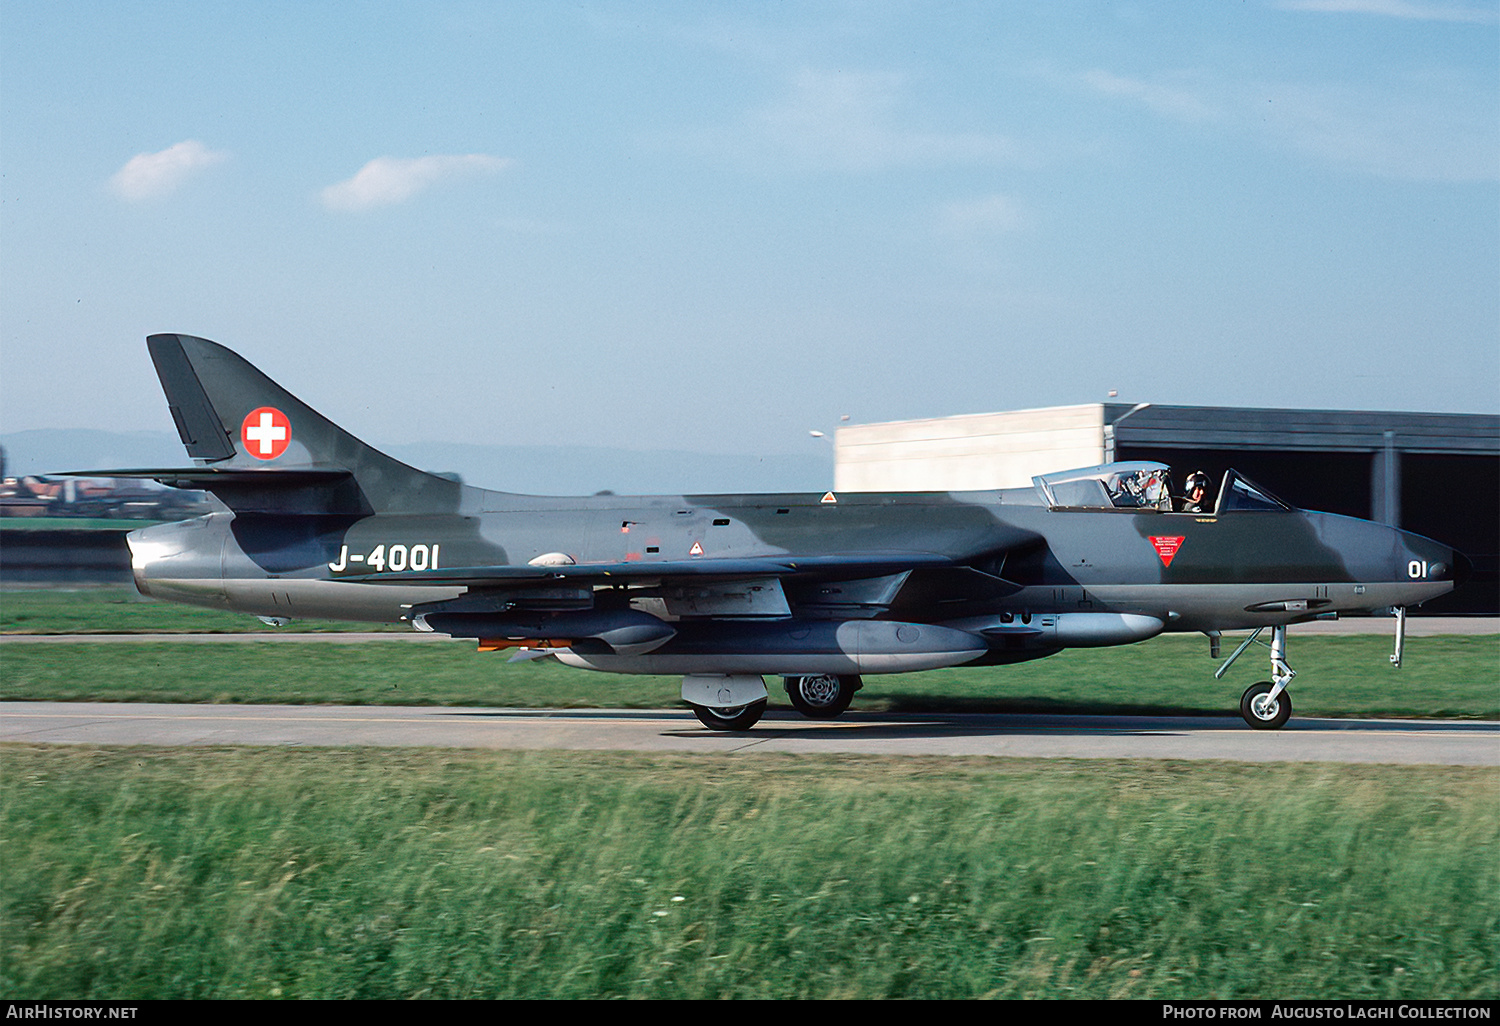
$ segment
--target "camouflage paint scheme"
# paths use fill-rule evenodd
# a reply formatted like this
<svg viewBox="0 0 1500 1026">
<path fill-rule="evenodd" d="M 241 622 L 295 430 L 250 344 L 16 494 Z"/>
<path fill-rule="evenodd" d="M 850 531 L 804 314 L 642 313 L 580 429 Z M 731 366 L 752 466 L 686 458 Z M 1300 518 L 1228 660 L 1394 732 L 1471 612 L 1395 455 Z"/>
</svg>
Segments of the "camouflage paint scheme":
<svg viewBox="0 0 1500 1026">
<path fill-rule="evenodd" d="M 684 694 L 707 724 L 743 730 L 764 706 L 763 674 L 809 682 L 798 707 L 812 716 L 841 712 L 864 674 L 1033 659 L 1070 647 L 1130 643 L 1161 633 L 1274 626 L 1337 612 L 1413 605 L 1451 590 L 1467 562 L 1447 546 L 1384 525 L 1267 502 L 1233 509 L 1227 480 L 1216 515 L 1050 503 L 1043 478 L 1032 488 L 953 493 L 912 493 L 542 497 L 478 489 L 409 467 L 363 444 L 316 413 L 229 349 L 190 335 L 153 335 L 147 344 L 193 467 L 102 472 L 210 490 L 226 508 L 204 517 L 129 534 L 136 586 L 154 597 L 271 617 L 402 622 L 577 666 L 615 672 L 684 674 Z M 1156 464 L 1094 467 L 1097 477 Z"/>
</svg>

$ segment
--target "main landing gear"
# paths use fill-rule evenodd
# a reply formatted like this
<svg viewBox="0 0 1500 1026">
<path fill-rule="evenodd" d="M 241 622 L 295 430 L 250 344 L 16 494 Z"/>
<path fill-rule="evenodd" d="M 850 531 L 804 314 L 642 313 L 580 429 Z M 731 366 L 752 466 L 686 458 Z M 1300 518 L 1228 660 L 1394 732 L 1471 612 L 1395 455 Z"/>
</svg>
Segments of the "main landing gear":
<svg viewBox="0 0 1500 1026">
<path fill-rule="evenodd" d="M 833 719 L 848 708 L 856 691 L 862 687 L 862 681 L 859 675 L 819 674 L 785 677 L 785 686 L 788 697 L 794 708 L 804 716 L 814 719 Z"/>
<path fill-rule="evenodd" d="M 1253 729 L 1274 730 L 1285 725 L 1292 713 L 1292 704 L 1286 688 L 1297 673 L 1286 663 L 1286 625 L 1271 626 L 1272 639 L 1269 645 L 1272 679 L 1251 685 L 1243 694 L 1240 703 L 1240 714 Z M 1225 662 L 1215 674 L 1215 679 L 1220 679 L 1233 663 L 1268 628 L 1262 627 L 1255 630 Z"/>
<path fill-rule="evenodd" d="M 742 706 L 734 707 L 713 707 L 698 705 L 690 706 L 700 722 L 710 729 L 729 731 L 741 731 L 748 730 L 758 722 L 765 710 L 768 701 L 764 699 Z"/>
<path fill-rule="evenodd" d="M 682 696 L 691 706 L 696 717 L 709 729 L 724 731 L 746 731 L 757 723 L 766 709 L 767 699 L 763 678 L 757 675 L 689 675 L 684 677 Z M 863 685 L 859 675 L 816 674 L 785 677 L 785 687 L 792 706 L 805 716 L 814 719 L 832 719 L 847 709 L 854 695 Z"/>
</svg>

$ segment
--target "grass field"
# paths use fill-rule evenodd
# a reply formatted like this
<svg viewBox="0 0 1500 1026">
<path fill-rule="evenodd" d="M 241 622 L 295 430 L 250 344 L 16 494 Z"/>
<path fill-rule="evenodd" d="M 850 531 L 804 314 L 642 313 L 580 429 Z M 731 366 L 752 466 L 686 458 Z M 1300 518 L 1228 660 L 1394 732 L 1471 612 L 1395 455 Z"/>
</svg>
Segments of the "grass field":
<svg viewBox="0 0 1500 1026">
<path fill-rule="evenodd" d="M 678 678 L 600 674 L 547 663 L 507 663 L 505 654 L 477 653 L 471 642 L 433 642 L 303 643 L 66 643 L 6 645 L 0 653 L 0 699 L 122 701 L 476 705 L 480 706 L 658 708 L 679 704 Z M 1070 651 L 1042 661 L 1006 667 L 966 668 L 872 678 L 855 698 L 854 710 L 899 712 L 950 711 L 1235 714 L 1240 691 L 1265 675 L 1262 656 L 1244 658 L 1219 682 L 1201 637 L 1165 637 L 1118 649 Z M 1387 662 L 1389 640 L 1377 637 L 1321 637 L 1296 639 L 1290 651 L 1299 675 L 1291 691 L 1297 715 L 1500 718 L 1500 637 L 1484 636 L 1412 639 L 1405 667 L 1394 671 Z M 785 697 L 772 680 L 772 702 L 785 704 Z"/>
<path fill-rule="evenodd" d="M 0 518 L 0 532 L 19 531 L 57 531 L 61 530 L 80 531 L 84 530 L 129 531 L 156 525 L 163 521 L 136 519 L 112 518 L 43 516 L 39 517 L 5 516 Z"/>
<path fill-rule="evenodd" d="M 321 621 L 296 621 L 284 627 L 271 627 L 253 616 L 159 601 L 143 597 L 130 588 L 93 587 L 74 589 L 28 588 L 0 589 L 0 633 L 64 634 L 69 633 L 230 633 L 410 630 L 409 626 Z"/>
<path fill-rule="evenodd" d="M 430 704 L 531 707 L 659 708 L 679 704 L 678 678 L 600 674 L 548 664 L 507 664 L 505 654 L 477 654 L 471 642 L 339 645 L 177 644 L 7 646 L 0 658 L 0 699 L 131 701 Z M 896 712 L 949 711 L 1234 714 L 1243 688 L 1267 676 L 1263 648 L 1246 654 L 1222 681 L 1216 681 L 1203 637 L 1162 636 L 1141 644 L 1101 650 L 1074 650 L 1037 662 L 1005 667 L 967 668 L 869 678 L 853 709 Z M 1399 672 L 1388 667 L 1389 637 L 1298 637 L 1292 628 L 1291 661 L 1300 673 L 1291 693 L 1298 715 L 1500 718 L 1500 635 L 1410 639 L 1405 664 Z M 127 589 L 0 590 L 0 633 L 258 632 L 365 629 L 370 625 L 309 623 L 274 629 L 249 616 L 146 600 Z M 772 704 L 785 704 L 785 697 L 773 686 Z"/>
<path fill-rule="evenodd" d="M 1493 998 L 1500 994 L 1500 811 L 1496 771 L 1423 768 L 978 760 L 360 750 L 100 749 L 0 747 L 0 991 L 12 998 L 936 997 Z"/>
<path fill-rule="evenodd" d="M 1500 991 L 1500 771 L 1461 768 L 1199 763 L 386 750 L 88 748 L 0 745 L 0 992 L 11 998 L 883 998 L 1496 998 Z M 659 707 L 678 704 L 678 679 L 597 674 L 476 653 L 470 643 L 8 643 L 0 649 L 0 699 Z M 1018 666 L 869 678 L 855 709 L 1233 713 L 1241 689 L 1266 675 L 1261 651 L 1215 682 L 1205 640 L 1195 635 L 1064 655 Z M 1500 637 L 1412 638 L 1402 670 L 1387 666 L 1388 637 L 1297 637 L 1292 629 L 1298 715 L 1500 717 Z M 0 592 L 0 630 L 53 632 L 143 630 L 244 631 L 257 620 L 95 592 Z"/>
</svg>

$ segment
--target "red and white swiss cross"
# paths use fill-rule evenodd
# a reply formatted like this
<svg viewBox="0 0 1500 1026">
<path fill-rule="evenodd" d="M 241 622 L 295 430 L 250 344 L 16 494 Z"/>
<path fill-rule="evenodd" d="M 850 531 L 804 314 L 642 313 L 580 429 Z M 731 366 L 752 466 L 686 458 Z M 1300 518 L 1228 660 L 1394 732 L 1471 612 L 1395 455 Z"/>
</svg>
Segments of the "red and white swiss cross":
<svg viewBox="0 0 1500 1026">
<path fill-rule="evenodd" d="M 268 460 L 277 458 L 285 451 L 291 440 L 291 427 L 289 419 L 282 411 L 273 407 L 260 407 L 250 412 L 242 422 L 241 435 L 244 451 L 259 459 Z"/>
</svg>

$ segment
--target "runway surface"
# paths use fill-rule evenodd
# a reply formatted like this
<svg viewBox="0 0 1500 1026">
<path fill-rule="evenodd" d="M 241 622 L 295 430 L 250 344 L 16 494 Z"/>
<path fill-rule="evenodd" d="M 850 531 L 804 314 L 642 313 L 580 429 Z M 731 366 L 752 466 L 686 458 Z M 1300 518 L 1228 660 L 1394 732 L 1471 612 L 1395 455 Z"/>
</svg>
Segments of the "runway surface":
<svg viewBox="0 0 1500 1026">
<path fill-rule="evenodd" d="M 1104 758 L 1414 764 L 1500 767 L 1500 723 L 1459 721 L 1295 719 L 1279 732 L 1252 731 L 1238 718 L 1145 717 L 941 714 L 900 716 L 849 714 L 833 722 L 809 721 L 792 712 L 771 711 L 754 730 L 739 734 L 706 730 L 687 710 L 514 710 L 481 708 L 130 704 L 0 702 L 0 741 L 54 744 L 142 745 L 391 746 L 510 749 L 621 750 L 708 754 L 752 753 L 974 756 L 1099 759 Z"/>
</svg>

